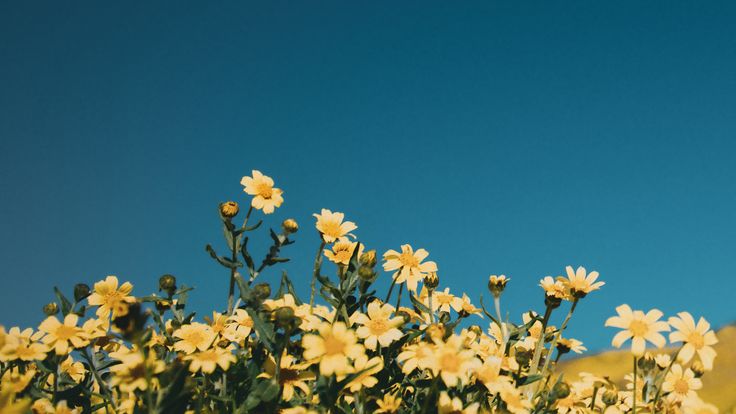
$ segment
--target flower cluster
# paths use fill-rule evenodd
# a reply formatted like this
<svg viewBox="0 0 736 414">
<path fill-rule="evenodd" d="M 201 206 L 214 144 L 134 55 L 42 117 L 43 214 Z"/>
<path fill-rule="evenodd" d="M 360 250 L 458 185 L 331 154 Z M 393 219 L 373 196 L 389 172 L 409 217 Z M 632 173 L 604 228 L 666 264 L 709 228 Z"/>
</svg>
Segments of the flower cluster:
<svg viewBox="0 0 736 414">
<path fill-rule="evenodd" d="M 57 289 L 56 300 L 43 308 L 47 316 L 36 329 L 0 328 L 0 413 L 192 413 L 207 412 L 268 413 L 575 413 L 685 413 L 718 412 L 698 398 L 702 375 L 713 368 L 717 338 L 703 317 L 697 321 L 686 311 L 663 321 L 661 311 L 642 312 L 621 304 L 604 325 L 621 329 L 613 338 L 615 348 L 631 341 L 632 372 L 621 385 L 605 377 L 582 373 L 579 381 L 569 382 L 556 370 L 562 356 L 587 350 L 581 341 L 566 336 L 567 325 L 588 295 L 604 286 L 597 272 L 568 266 L 562 276 L 541 278 L 543 312 L 527 311 L 514 323 L 501 312 L 501 299 L 511 280 L 506 274 L 488 277 L 489 309 L 482 300 L 440 285 L 439 269 L 426 250 L 407 243 L 378 255 L 375 250 L 367 250 L 354 233 L 359 228 L 342 213 L 324 209 L 314 216 L 318 247 L 311 277 L 309 302 L 302 301 L 285 271 L 277 285 L 256 282 L 261 274 L 289 259 L 281 255 L 299 229 L 295 219 L 284 220 L 279 231 L 269 230 L 273 243 L 260 263 L 251 256 L 246 235 L 262 225 L 248 223 L 255 208 L 269 215 L 283 204 L 283 191 L 275 187 L 273 179 L 255 170 L 240 182 L 252 199 L 241 226 L 234 223 L 241 211 L 236 201 L 221 202 L 219 210 L 227 252 L 222 256 L 209 244 L 205 250 L 229 274 L 228 304 L 201 319 L 186 309 L 190 287 L 177 285 L 176 276 L 160 276 L 158 293 L 134 296 L 133 285 L 112 275 L 90 286 L 76 285 L 71 300 Z M 375 282 L 384 276 L 390 285 L 384 296 L 377 293 Z M 668 339 L 675 346 L 671 355 L 663 351 Z M 647 353 L 648 342 L 658 350 Z"/>
</svg>

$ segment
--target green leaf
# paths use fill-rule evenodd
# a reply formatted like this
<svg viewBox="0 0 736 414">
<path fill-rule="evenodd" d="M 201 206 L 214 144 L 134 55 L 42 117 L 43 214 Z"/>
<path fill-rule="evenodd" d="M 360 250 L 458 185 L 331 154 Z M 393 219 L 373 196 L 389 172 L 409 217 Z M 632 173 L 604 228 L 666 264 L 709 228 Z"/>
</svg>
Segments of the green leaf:
<svg viewBox="0 0 736 414">
<path fill-rule="evenodd" d="M 223 266 L 232 269 L 244 266 L 241 262 L 237 261 L 233 261 L 230 259 L 218 255 L 209 243 L 206 246 L 206 250 L 210 255 L 214 259 Z"/>
<path fill-rule="evenodd" d="M 70 313 L 72 308 L 72 304 L 63 294 L 59 289 L 58 287 L 54 287 L 54 291 L 61 305 L 62 314 L 65 316 L 69 314 Z"/>
<path fill-rule="evenodd" d="M 410 299 L 416 309 L 423 313 L 430 314 L 431 312 L 427 306 L 417 299 L 414 295 L 410 293 Z"/>
</svg>

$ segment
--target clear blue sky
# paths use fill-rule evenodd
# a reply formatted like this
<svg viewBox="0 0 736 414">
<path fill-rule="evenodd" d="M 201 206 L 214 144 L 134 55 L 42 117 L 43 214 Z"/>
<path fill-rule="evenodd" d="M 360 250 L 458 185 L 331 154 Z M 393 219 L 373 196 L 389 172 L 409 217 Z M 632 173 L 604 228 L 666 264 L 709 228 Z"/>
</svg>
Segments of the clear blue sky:
<svg viewBox="0 0 736 414">
<path fill-rule="evenodd" d="M 34 325 L 42 319 L 41 306 L 53 298 L 52 287 L 99 280 L 111 273 L 134 283 L 138 295 L 155 291 L 160 274 L 171 273 L 197 289 L 191 302 L 200 312 L 225 306 L 227 275 L 203 250 L 208 241 L 222 248 L 216 203 L 228 199 L 247 202 L 238 181 L 254 167 L 273 177 L 285 193 L 285 205 L 265 223 L 275 226 L 290 215 L 302 225 L 286 269 L 306 293 L 312 258 L 318 242 L 311 215 L 323 207 L 345 212 L 357 225 L 360 239 L 380 252 L 407 242 L 427 249 L 439 266 L 442 285 L 478 296 L 492 272 L 512 276 L 503 306 L 515 316 L 532 306 L 541 307 L 540 277 L 559 274 L 568 263 L 598 270 L 608 285 L 584 300 L 571 331 L 595 350 L 607 347 L 613 332 L 602 324 L 620 302 L 639 308 L 657 307 L 669 314 L 686 309 L 721 325 L 736 319 L 733 301 L 736 284 L 736 3 L 727 1 L 517 2 L 294 2 L 37 2 L 16 1 L 0 4 L 0 311 L 4 325 Z"/>
</svg>

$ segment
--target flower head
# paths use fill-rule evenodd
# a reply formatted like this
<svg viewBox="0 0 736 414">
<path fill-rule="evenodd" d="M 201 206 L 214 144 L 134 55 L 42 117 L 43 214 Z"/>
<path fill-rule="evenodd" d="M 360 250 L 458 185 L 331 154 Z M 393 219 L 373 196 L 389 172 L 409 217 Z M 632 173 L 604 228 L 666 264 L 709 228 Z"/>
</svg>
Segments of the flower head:
<svg viewBox="0 0 736 414">
<path fill-rule="evenodd" d="M 296 389 L 301 390 L 304 395 L 309 395 L 311 391 L 307 381 L 311 381 L 316 379 L 315 374 L 307 369 L 309 364 L 303 364 L 297 363 L 295 357 L 284 351 L 280 362 L 279 383 L 283 387 L 282 398 L 285 401 L 291 401 L 296 395 Z M 273 357 L 269 355 L 263 366 L 264 372 L 258 375 L 258 378 L 274 378 L 276 371 L 276 362 Z"/>
<path fill-rule="evenodd" d="M 173 333 L 173 337 L 180 339 L 180 340 L 174 343 L 174 349 L 185 353 L 186 354 L 191 354 L 197 351 L 205 351 L 211 346 L 216 336 L 211 327 L 205 324 L 194 322 L 190 324 L 183 325 Z"/>
<path fill-rule="evenodd" d="M 718 340 L 714 332 L 710 329 L 710 325 L 702 316 L 696 324 L 692 316 L 687 312 L 679 312 L 677 317 L 671 317 L 668 321 L 671 326 L 675 329 L 670 335 L 670 341 L 674 343 L 679 342 L 684 342 L 682 348 L 678 354 L 678 359 L 682 362 L 687 364 L 696 352 L 706 370 L 711 370 L 716 353 L 712 346 L 716 344 Z"/>
<path fill-rule="evenodd" d="M 213 373 L 218 365 L 223 371 L 227 371 L 232 363 L 236 362 L 236 358 L 232 352 L 234 347 L 230 346 L 224 348 L 217 346 L 215 346 L 208 349 L 193 353 L 185 356 L 183 360 L 190 361 L 189 370 L 194 373 L 199 371 L 210 374 Z"/>
<path fill-rule="evenodd" d="M 703 387 L 700 379 L 696 378 L 692 370 L 688 368 L 684 370 L 679 364 L 674 364 L 665 377 L 662 387 L 662 391 L 669 393 L 668 400 L 682 402 L 684 399 L 696 397 L 696 391 Z"/>
<path fill-rule="evenodd" d="M 352 368 L 351 361 L 364 354 L 364 347 L 357 342 L 357 335 L 342 322 L 336 322 L 334 325 L 324 322 L 318 326 L 318 335 L 312 334 L 307 334 L 302 337 L 302 345 L 304 349 L 303 355 L 306 360 L 320 363 L 318 364 L 321 375 L 328 376 L 334 373 L 339 375 L 349 373 Z"/>
<path fill-rule="evenodd" d="M 246 175 L 241 179 L 241 183 L 244 187 L 244 192 L 250 195 L 254 196 L 251 203 L 252 207 L 263 211 L 264 214 L 270 214 L 274 212 L 276 208 L 280 207 L 283 202 L 282 190 L 274 187 L 274 182 L 272 178 L 264 175 L 258 170 L 252 170 L 252 177 Z"/>
<path fill-rule="evenodd" d="M 344 221 L 344 213 L 331 211 L 323 208 L 320 214 L 312 214 L 317 219 L 316 226 L 317 230 L 321 233 L 323 240 L 327 243 L 331 243 L 343 237 L 349 236 L 354 237 L 350 232 L 358 228 L 355 223 L 348 221 Z"/>
<path fill-rule="evenodd" d="M 99 306 L 96 313 L 99 317 L 107 317 L 112 313 L 113 318 L 124 315 L 128 307 L 124 305 L 137 301 L 134 297 L 129 295 L 134 287 L 131 283 L 126 282 L 119 286 L 119 282 L 117 276 L 107 276 L 105 280 L 94 283 L 93 293 L 89 295 L 88 300 L 90 306 Z"/>
<path fill-rule="evenodd" d="M 619 328 L 623 330 L 615 335 L 612 341 L 613 346 L 620 348 L 625 341 L 632 337 L 632 353 L 636 356 L 643 356 L 646 346 L 646 341 L 650 342 L 659 348 L 665 347 L 666 342 L 666 338 L 658 332 L 669 331 L 670 327 L 667 322 L 658 320 L 662 317 L 662 312 L 656 309 L 651 310 L 647 313 L 638 310 L 634 311 L 627 305 L 623 304 L 616 308 L 618 315 L 608 318 L 605 323 L 606 326 Z"/>
<path fill-rule="evenodd" d="M 578 298 L 582 298 L 592 291 L 597 290 L 606 283 L 603 282 L 595 282 L 599 276 L 598 271 L 594 271 L 587 273 L 585 268 L 581 266 L 575 271 L 572 266 L 566 266 L 567 278 L 560 276 L 557 278 L 565 285 L 571 297 Z"/>
<path fill-rule="evenodd" d="M 415 252 L 412 247 L 408 244 L 401 245 L 401 253 L 394 250 L 389 250 L 383 254 L 384 261 L 383 268 L 386 272 L 395 271 L 392 276 L 396 283 L 402 283 L 406 282 L 407 288 L 412 291 L 416 291 L 419 281 L 423 280 L 427 273 L 437 271 L 437 267 L 436 263 L 432 261 L 422 262 L 429 254 L 425 249 L 417 249 Z"/>
<path fill-rule="evenodd" d="M 349 265 L 351 259 L 359 243 L 350 241 L 347 237 L 341 237 L 332 245 L 332 250 L 326 249 L 324 251 L 325 256 L 334 263 L 345 266 Z M 361 243 L 357 255 L 362 254 L 364 247 Z"/>
<path fill-rule="evenodd" d="M 404 335 L 397 327 L 403 323 L 403 318 L 397 317 L 390 317 L 395 308 L 388 304 L 381 304 L 377 299 L 368 305 L 367 310 L 367 315 L 362 313 L 355 313 L 352 318 L 356 324 L 360 325 L 356 331 L 357 336 L 364 340 L 364 344 L 367 349 L 375 350 L 379 342 L 382 347 L 387 347 L 393 342 L 398 340 Z"/>
<path fill-rule="evenodd" d="M 45 344 L 54 349 L 57 355 L 64 355 L 68 354 L 71 348 L 80 348 L 86 346 L 89 342 L 87 334 L 77 324 L 79 317 L 75 314 L 70 314 L 64 317 L 63 324 L 54 316 L 50 316 L 39 325 L 39 331 L 46 333 L 42 340 Z"/>
</svg>

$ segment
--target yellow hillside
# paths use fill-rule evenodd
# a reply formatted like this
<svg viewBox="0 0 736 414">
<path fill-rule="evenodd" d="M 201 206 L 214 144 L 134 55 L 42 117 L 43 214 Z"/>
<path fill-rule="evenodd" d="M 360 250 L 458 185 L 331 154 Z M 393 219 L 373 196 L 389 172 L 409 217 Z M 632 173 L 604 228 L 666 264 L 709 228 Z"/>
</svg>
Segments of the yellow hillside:
<svg viewBox="0 0 736 414">
<path fill-rule="evenodd" d="M 699 394 L 705 400 L 718 406 L 721 412 L 736 412 L 736 326 L 730 325 L 717 332 L 719 342 L 715 347 L 718 355 L 715 361 L 715 367 L 713 371 L 706 374 L 703 378 L 704 387 Z M 609 351 L 600 354 L 574 359 L 562 364 L 561 368 L 567 377 L 576 378 L 576 372 L 587 372 L 595 374 L 608 373 L 610 378 L 615 381 L 620 381 L 626 373 L 631 372 L 632 366 L 631 354 L 623 351 Z"/>
</svg>

